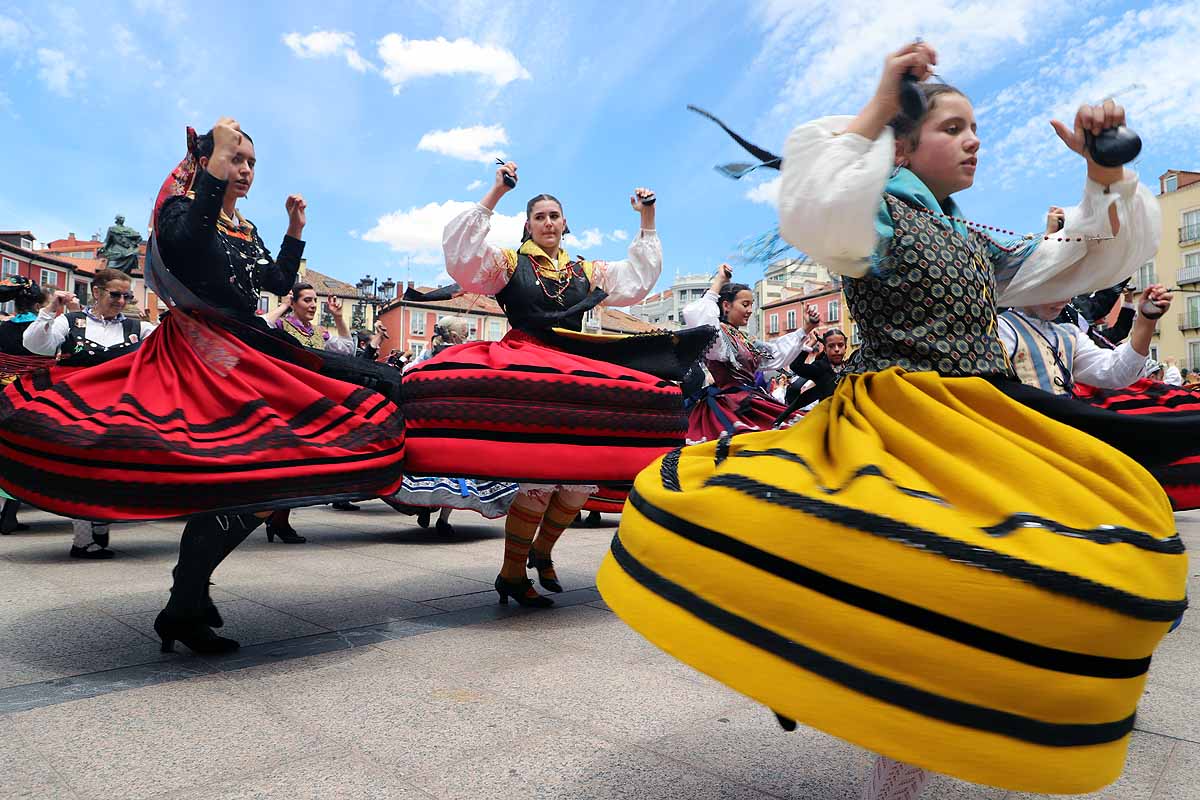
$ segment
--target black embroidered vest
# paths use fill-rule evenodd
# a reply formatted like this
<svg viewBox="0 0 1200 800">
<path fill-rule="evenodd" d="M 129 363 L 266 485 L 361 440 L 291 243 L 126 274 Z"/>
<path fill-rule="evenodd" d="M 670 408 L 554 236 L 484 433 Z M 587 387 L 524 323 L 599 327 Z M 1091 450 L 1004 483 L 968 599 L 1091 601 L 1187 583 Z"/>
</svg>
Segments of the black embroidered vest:
<svg viewBox="0 0 1200 800">
<path fill-rule="evenodd" d="M 73 366 L 94 365 L 127 353 L 141 344 L 141 324 L 139 320 L 123 317 L 122 322 L 122 341 L 109 346 L 101 345 L 87 338 L 86 331 L 88 316 L 85 312 L 69 312 L 65 314 L 68 324 L 68 333 L 59 351 L 60 359 Z"/>
<path fill-rule="evenodd" d="M 505 287 L 495 296 L 513 327 L 526 332 L 534 332 L 553 327 L 560 327 L 581 332 L 584 314 L 603 300 L 608 295 L 600 289 L 592 290 L 581 262 L 569 262 L 570 274 L 565 284 L 536 274 L 532 258 L 520 252 L 513 274 Z"/>
<path fill-rule="evenodd" d="M 973 230 L 965 239 L 928 214 L 920 213 L 889 194 L 884 196 L 896 230 L 880 268 L 861 278 L 847 278 L 843 286 L 852 318 L 858 323 L 861 345 L 847 360 L 847 373 L 876 372 L 895 365 L 913 371 L 935 371 L 945 376 L 993 375 L 1010 373 L 996 329 L 995 279 L 985 239 Z"/>
</svg>

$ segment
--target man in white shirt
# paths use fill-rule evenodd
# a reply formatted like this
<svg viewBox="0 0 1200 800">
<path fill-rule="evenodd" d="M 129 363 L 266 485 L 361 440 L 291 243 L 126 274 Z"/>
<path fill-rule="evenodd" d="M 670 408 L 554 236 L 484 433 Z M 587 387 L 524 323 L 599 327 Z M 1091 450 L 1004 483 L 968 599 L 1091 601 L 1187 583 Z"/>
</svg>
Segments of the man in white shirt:
<svg viewBox="0 0 1200 800">
<path fill-rule="evenodd" d="M 125 354 L 136 348 L 155 328 L 155 324 L 128 318 L 123 313 L 127 303 L 133 299 L 130 276 L 116 269 L 102 269 L 95 274 L 92 287 L 92 305 L 81 312 L 68 309 L 77 302 L 72 292 L 56 291 L 51 304 L 42 308 L 23 334 L 23 345 L 32 352 L 48 356 L 58 355 L 68 364 L 92 364 Z M 75 519 L 73 523 L 74 539 L 70 552 L 70 557 L 85 559 L 110 559 L 115 555 L 109 548 L 109 524 Z"/>
<path fill-rule="evenodd" d="M 1143 376 L 1150 344 L 1158 319 L 1170 306 L 1172 295 L 1156 283 L 1143 292 L 1137 317 L 1128 340 L 1111 350 L 1099 347 L 1077 326 L 1052 322 L 1068 301 L 1007 310 L 999 316 L 998 333 L 1017 376 L 1024 382 L 1055 394 L 1067 394 L 1075 381 L 1102 388 L 1119 388 L 1127 386 Z"/>
</svg>

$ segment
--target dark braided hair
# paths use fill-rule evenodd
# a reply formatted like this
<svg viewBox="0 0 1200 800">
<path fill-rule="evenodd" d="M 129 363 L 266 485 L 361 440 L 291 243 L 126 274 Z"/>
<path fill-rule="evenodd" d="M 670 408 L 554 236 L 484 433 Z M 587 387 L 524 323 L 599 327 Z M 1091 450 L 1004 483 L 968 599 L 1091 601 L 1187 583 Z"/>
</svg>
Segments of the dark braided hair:
<svg viewBox="0 0 1200 800">
<path fill-rule="evenodd" d="M 733 303 L 740 292 L 745 291 L 752 291 L 751 287 L 745 284 L 739 283 L 730 283 L 723 286 L 718 295 L 719 318 L 722 323 L 727 322 L 726 314 L 724 303 Z"/>
<path fill-rule="evenodd" d="M 825 331 L 821 336 L 822 343 L 827 343 L 830 337 L 835 336 L 840 336 L 848 341 L 848 338 L 842 330 L 838 328 L 832 328 Z"/>
<path fill-rule="evenodd" d="M 548 200 L 554 202 L 559 208 L 560 212 L 565 215 L 561 201 L 552 195 L 544 193 L 535 196 L 527 202 L 526 211 L 526 224 L 523 231 L 521 242 L 522 244 L 532 238 L 529 223 L 533 208 L 539 201 Z M 564 224 L 563 235 L 570 233 L 569 227 Z"/>
<path fill-rule="evenodd" d="M 922 119 L 912 119 L 901 110 L 889 123 L 897 140 L 906 139 L 913 148 L 918 147 L 920 140 L 920 130 Z M 963 92 L 950 84 L 924 82 L 916 84 L 927 101 L 929 112 L 934 109 L 938 96 L 952 94 L 967 97 Z"/>
</svg>

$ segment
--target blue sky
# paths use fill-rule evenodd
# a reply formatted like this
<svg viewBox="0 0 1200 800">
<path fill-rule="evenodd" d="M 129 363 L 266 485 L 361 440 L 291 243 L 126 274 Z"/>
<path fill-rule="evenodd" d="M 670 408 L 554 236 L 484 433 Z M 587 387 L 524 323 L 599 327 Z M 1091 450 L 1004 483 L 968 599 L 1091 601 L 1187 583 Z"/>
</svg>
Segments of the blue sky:
<svg viewBox="0 0 1200 800">
<path fill-rule="evenodd" d="M 824 114 L 855 112 L 873 91 L 884 53 L 919 34 L 941 50 L 940 74 L 972 96 L 983 142 L 976 186 L 957 199 L 974 220 L 1024 230 L 1040 229 L 1046 205 L 1076 203 L 1082 183 L 1082 162 L 1062 149 L 1047 122 L 1053 115 L 1068 120 L 1078 102 L 1116 92 L 1146 143 L 1136 169 L 1150 185 L 1165 168 L 1200 168 L 1200 4 L 1180 2 L 1123 3 L 1093 0 L 1048 6 L 1039 0 L 910 2 L 773 0 L 757 2 L 404 2 L 175 3 L 170 0 L 93 0 L 75 5 L 17 0 L 0 7 L 0 228 L 30 228 L 43 240 L 103 231 L 117 212 L 144 228 L 158 184 L 183 153 L 185 125 L 204 131 L 223 113 L 237 117 L 256 140 L 259 174 L 242 209 L 274 244 L 287 226 L 282 202 L 289 191 L 309 199 L 308 263 L 321 271 L 352 282 L 365 273 L 432 284 L 442 273 L 438 243 L 444 220 L 481 195 L 493 176 L 489 155 L 497 151 L 521 163 L 521 186 L 500 205 L 496 237 L 514 246 L 526 197 L 545 191 L 561 197 L 577 240 L 573 249 L 593 258 L 620 258 L 638 222 L 626 199 L 637 184 L 657 190 L 667 285 L 674 273 L 707 272 L 736 253 L 737 243 L 775 224 L 768 174 L 732 183 L 711 167 L 744 156 L 717 128 L 685 110 L 687 103 L 700 104 L 777 153 L 793 125 Z M 745 266 L 738 277 L 755 278 L 758 269 Z"/>
</svg>

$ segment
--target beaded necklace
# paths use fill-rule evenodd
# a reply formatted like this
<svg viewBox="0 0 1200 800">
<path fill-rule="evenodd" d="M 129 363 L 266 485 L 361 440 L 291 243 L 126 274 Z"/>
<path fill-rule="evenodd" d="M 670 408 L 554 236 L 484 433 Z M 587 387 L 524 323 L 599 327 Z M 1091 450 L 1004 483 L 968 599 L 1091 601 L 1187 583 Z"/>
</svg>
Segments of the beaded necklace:
<svg viewBox="0 0 1200 800">
<path fill-rule="evenodd" d="M 1005 246 L 984 232 L 992 232 L 1017 237 L 1023 242 L 1033 241 L 1038 238 L 1038 234 L 1023 233 L 975 222 L 964 218 L 956 217 L 932 211 L 919 205 L 909 205 L 915 210 L 929 216 L 963 224 L 985 235 L 997 248 L 1006 253 L 1012 254 L 1020 245 Z M 1054 236 L 1044 233 L 1040 238 L 1044 241 L 1057 241 L 1062 242 L 1079 241 L 1100 241 L 1113 240 L 1114 236 Z"/>
</svg>

